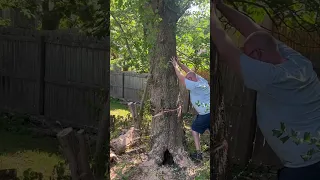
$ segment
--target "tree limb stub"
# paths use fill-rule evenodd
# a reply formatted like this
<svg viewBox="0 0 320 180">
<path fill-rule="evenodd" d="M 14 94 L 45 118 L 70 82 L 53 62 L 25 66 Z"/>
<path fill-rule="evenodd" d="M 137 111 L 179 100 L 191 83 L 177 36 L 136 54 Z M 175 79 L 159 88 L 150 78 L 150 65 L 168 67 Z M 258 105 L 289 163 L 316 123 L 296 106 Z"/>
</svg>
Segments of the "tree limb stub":
<svg viewBox="0 0 320 180">
<path fill-rule="evenodd" d="M 64 129 L 57 134 L 57 137 L 59 141 L 63 151 L 63 153 L 69 164 L 69 168 L 71 172 L 72 179 L 79 180 L 93 180 L 94 178 L 92 172 L 90 168 L 89 159 L 89 148 L 87 144 L 87 141 L 84 134 L 84 130 L 80 130 L 76 133 L 71 127 Z"/>
<path fill-rule="evenodd" d="M 78 175 L 79 169 L 77 159 L 78 150 L 79 150 L 77 139 L 75 133 L 71 127 L 64 129 L 57 134 L 57 137 L 62 148 L 64 154 L 69 164 L 69 168 L 71 172 L 72 179 L 77 180 L 79 180 L 79 173 Z"/>
<path fill-rule="evenodd" d="M 147 78 L 146 84 L 143 95 L 141 101 L 141 103 L 138 115 L 137 121 L 138 125 L 137 123 L 135 126 L 136 129 L 140 129 L 141 124 L 143 120 L 143 114 L 144 110 L 145 102 L 147 98 L 148 92 L 148 87 L 150 86 L 151 82 L 151 74 L 149 74 Z"/>
<path fill-rule="evenodd" d="M 76 135 L 79 142 L 80 151 L 78 155 L 79 166 L 81 174 L 80 176 L 81 180 L 90 180 L 94 179 L 92 172 L 90 168 L 89 159 L 89 148 L 84 134 L 84 130 L 82 129 L 83 130 L 79 130 Z"/>
</svg>

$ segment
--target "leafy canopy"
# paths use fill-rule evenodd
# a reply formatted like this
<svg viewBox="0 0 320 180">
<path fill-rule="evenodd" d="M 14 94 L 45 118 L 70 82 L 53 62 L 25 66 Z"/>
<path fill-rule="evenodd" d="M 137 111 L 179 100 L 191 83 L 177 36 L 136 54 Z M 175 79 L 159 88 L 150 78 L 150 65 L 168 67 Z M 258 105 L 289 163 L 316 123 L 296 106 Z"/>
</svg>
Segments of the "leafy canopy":
<svg viewBox="0 0 320 180">
<path fill-rule="evenodd" d="M 149 60 L 150 51 L 155 41 L 155 34 L 157 31 L 155 24 L 161 20 L 157 13 L 153 11 L 148 2 L 144 0 L 133 1 L 121 0 L 122 1 L 111 0 L 111 14 L 110 18 L 111 24 L 111 64 L 121 67 L 124 70 L 133 70 L 139 72 L 149 72 Z M 210 36 L 209 27 L 209 3 L 205 1 L 194 1 L 182 0 L 180 1 L 175 1 L 175 5 L 171 5 L 170 9 L 176 12 L 180 17 L 177 26 L 176 36 L 177 40 L 177 52 L 182 61 L 195 68 L 196 69 L 209 69 L 209 40 Z"/>
</svg>

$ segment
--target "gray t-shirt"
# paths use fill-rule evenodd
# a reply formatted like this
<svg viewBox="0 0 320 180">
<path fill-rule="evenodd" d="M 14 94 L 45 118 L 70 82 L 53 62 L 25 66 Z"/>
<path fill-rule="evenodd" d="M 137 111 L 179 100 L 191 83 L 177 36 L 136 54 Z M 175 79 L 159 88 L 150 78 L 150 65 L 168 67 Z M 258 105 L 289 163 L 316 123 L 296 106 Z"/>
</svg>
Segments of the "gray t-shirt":
<svg viewBox="0 0 320 180">
<path fill-rule="evenodd" d="M 320 83 L 314 70 L 312 64 L 307 58 L 278 41 L 278 47 L 282 57 L 288 59 L 284 63 L 277 65 L 262 62 L 251 58 L 243 54 L 240 59 L 242 74 L 245 85 L 249 88 L 257 91 L 256 111 L 258 124 L 266 140 L 273 150 L 281 160 L 286 167 L 302 167 L 310 165 L 320 161 L 320 153 L 315 154 L 307 161 L 301 157 L 311 149 L 319 150 L 316 146 L 305 143 L 296 145 L 291 138 L 284 143 L 280 139 L 273 135 L 273 129 L 280 129 L 281 121 L 285 124 L 287 132 L 291 135 L 291 129 L 300 133 L 299 137 L 303 138 L 305 132 L 310 132 L 313 137 L 317 137 L 320 130 Z M 279 138 L 285 137 L 286 133 Z"/>
<path fill-rule="evenodd" d="M 207 80 L 198 75 L 197 74 L 198 81 L 191 81 L 186 78 L 185 77 L 185 81 L 186 89 L 190 90 L 190 99 L 193 106 L 198 113 L 200 115 L 204 115 L 210 113 L 210 87 Z"/>
</svg>

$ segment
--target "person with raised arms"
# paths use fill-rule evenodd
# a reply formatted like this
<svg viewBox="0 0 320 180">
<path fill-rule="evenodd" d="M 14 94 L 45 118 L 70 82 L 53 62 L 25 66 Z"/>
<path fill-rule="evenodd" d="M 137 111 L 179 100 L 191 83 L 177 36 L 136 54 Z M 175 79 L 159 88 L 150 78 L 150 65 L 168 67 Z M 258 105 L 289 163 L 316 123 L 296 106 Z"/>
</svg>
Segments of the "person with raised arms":
<svg viewBox="0 0 320 180">
<path fill-rule="evenodd" d="M 196 152 L 191 154 L 191 158 L 198 162 L 203 160 L 200 143 L 200 134 L 203 134 L 206 130 L 210 129 L 210 87 L 208 81 L 203 78 L 199 75 L 192 71 L 186 66 L 179 61 L 177 57 L 172 57 L 170 62 L 171 62 L 175 70 L 175 72 L 179 80 L 190 92 L 190 99 L 193 106 L 198 114 L 193 122 L 191 127 L 196 149 Z M 179 69 L 179 66 L 183 71 L 187 74 L 184 76 Z"/>
<path fill-rule="evenodd" d="M 301 158 L 311 150 L 320 150 L 315 144 L 303 143 L 297 145 L 293 139 L 289 138 L 285 143 L 279 139 L 284 136 L 277 137 L 273 134 L 273 130 L 277 129 L 281 129 L 281 122 L 286 127 L 288 134 L 292 130 L 300 133 L 300 139 L 305 134 L 309 134 L 313 137 L 317 137 L 320 130 L 320 83 L 311 63 L 308 59 L 299 53 L 273 37 L 270 33 L 251 20 L 250 18 L 225 4 L 220 0 L 213 0 L 211 3 L 211 36 L 219 54 L 219 60 L 226 62 L 227 65 L 242 78 L 246 87 L 257 92 L 256 108 L 257 122 L 267 142 L 282 162 L 284 167 L 278 171 L 278 180 L 320 180 L 320 152 L 315 152 L 309 159 Z M 238 31 L 246 38 L 243 48 L 243 52 L 238 48 L 234 44 L 222 27 L 216 15 L 216 10 L 219 10 Z"/>
</svg>

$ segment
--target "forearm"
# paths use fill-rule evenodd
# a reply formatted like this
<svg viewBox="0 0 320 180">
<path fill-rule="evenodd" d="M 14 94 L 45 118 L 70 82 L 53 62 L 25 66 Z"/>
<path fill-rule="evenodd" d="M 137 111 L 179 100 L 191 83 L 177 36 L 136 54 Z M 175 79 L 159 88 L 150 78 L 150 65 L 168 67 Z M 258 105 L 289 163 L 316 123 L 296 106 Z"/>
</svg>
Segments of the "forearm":
<svg viewBox="0 0 320 180">
<path fill-rule="evenodd" d="M 239 49 L 234 45 L 231 39 L 228 35 L 223 29 L 220 22 L 216 16 L 214 12 L 212 15 L 211 13 L 211 18 L 210 33 L 213 41 L 218 51 L 221 58 L 221 60 L 225 61 L 234 71 L 240 74 L 240 57 L 241 53 Z"/>
<path fill-rule="evenodd" d="M 231 24 L 233 26 L 245 37 L 247 37 L 254 32 L 261 30 L 265 30 L 263 28 L 248 17 L 242 13 L 232 8 L 225 4 L 219 4 L 218 3 L 217 8 L 228 20 Z"/>
<path fill-rule="evenodd" d="M 181 69 L 187 73 L 191 71 L 187 66 L 183 64 L 179 61 L 178 60 L 178 64 L 181 68 Z"/>
<path fill-rule="evenodd" d="M 221 23 L 218 19 L 215 13 L 212 15 L 211 16 L 211 20 L 210 33 L 213 41 L 217 49 L 221 56 L 227 53 L 228 49 L 227 50 L 228 43 L 231 44 L 232 44 L 232 42 L 230 38 L 229 38 L 227 34 L 223 29 L 221 25 Z"/>
<path fill-rule="evenodd" d="M 174 66 L 174 68 L 177 78 L 178 76 L 179 82 L 180 80 L 183 84 L 184 82 L 184 78 L 183 74 L 182 74 L 177 66 Z"/>
</svg>

